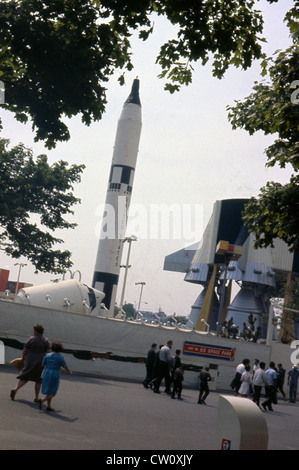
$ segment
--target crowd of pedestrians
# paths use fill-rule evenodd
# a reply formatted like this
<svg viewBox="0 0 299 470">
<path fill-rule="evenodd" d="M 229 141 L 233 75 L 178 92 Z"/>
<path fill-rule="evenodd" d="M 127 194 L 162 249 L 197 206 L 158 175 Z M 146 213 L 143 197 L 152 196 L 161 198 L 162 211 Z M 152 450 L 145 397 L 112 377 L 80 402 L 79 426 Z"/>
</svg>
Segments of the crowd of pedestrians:
<svg viewBox="0 0 299 470">
<path fill-rule="evenodd" d="M 286 371 L 280 362 L 276 367 L 275 363 L 271 361 L 267 368 L 265 362 L 255 359 L 252 367 L 249 359 L 244 359 L 236 368 L 235 374 L 230 386 L 234 391 L 236 396 L 251 398 L 263 411 L 273 411 L 273 405 L 277 404 L 277 394 L 280 393 L 283 399 L 287 401 L 287 396 L 284 390 L 284 386 L 286 375 Z M 174 399 L 176 397 L 181 400 L 184 376 L 184 369 L 182 365 L 180 357 L 181 352 L 178 348 L 173 356 L 171 353 L 173 343 L 170 339 L 165 345 L 160 345 L 158 350 L 156 342 L 152 344 L 150 349 L 147 354 L 146 365 L 146 377 L 142 384 L 146 388 L 151 388 L 153 392 L 159 394 L 162 381 L 165 380 L 165 393 L 169 395 Z M 209 371 L 209 367 L 205 367 L 201 371 L 198 377 L 199 381 L 199 389 L 198 404 L 206 404 L 205 401 L 210 392 L 209 387 L 209 383 L 212 379 Z M 287 375 L 287 385 L 289 389 L 289 403 L 296 403 L 297 385 L 299 374 L 299 369 L 295 364 Z"/>
<path fill-rule="evenodd" d="M 160 345 L 159 350 L 156 352 L 157 344 L 153 343 L 147 355 L 146 364 L 146 377 L 143 383 L 143 387 L 153 389 L 153 392 L 159 394 L 161 384 L 164 378 L 165 384 L 165 393 L 169 394 L 173 399 L 176 397 L 181 400 L 181 394 L 183 386 L 184 372 L 180 358 L 181 350 L 177 349 L 174 356 L 171 355 L 171 351 L 173 343 L 170 339 L 166 345 Z"/>
<path fill-rule="evenodd" d="M 284 400 L 287 400 L 287 396 L 284 390 L 284 384 L 286 375 L 286 371 L 280 362 L 276 367 L 275 363 L 271 361 L 266 369 L 266 363 L 255 358 L 253 367 L 251 368 L 249 359 L 245 359 L 236 367 L 235 375 L 231 383 L 231 388 L 235 391 L 235 395 L 239 396 L 252 398 L 255 403 L 262 409 L 266 411 L 273 411 L 273 405 L 277 404 L 277 394 L 280 392 Z M 299 375 L 299 370 L 296 364 L 292 368 L 287 375 L 288 379 L 287 384 L 289 388 L 289 403 L 296 403 L 297 386 Z M 262 394 L 264 395 L 262 399 Z"/>
<path fill-rule="evenodd" d="M 34 401 L 42 410 L 42 404 L 47 402 L 47 411 L 53 411 L 51 404 L 53 398 L 57 393 L 60 381 L 60 371 L 63 367 L 70 375 L 72 374 L 62 354 L 63 350 L 62 344 L 57 342 L 50 344 L 47 338 L 43 337 L 44 329 L 42 325 L 33 325 L 33 335 L 29 338 L 24 347 L 21 358 L 16 359 L 11 363 L 20 368 L 17 386 L 10 391 L 10 398 L 13 400 L 20 389 L 29 382 L 33 382 L 35 394 Z M 277 404 L 277 394 L 281 393 L 283 399 L 287 400 L 284 386 L 286 371 L 280 362 L 276 367 L 274 362 L 270 362 L 267 368 L 265 362 L 255 359 L 252 368 L 249 359 L 245 359 L 236 368 L 235 375 L 231 383 L 231 388 L 235 391 L 235 395 L 250 398 L 263 410 L 273 411 L 272 405 Z M 184 375 L 184 368 L 180 359 L 181 350 L 177 349 L 174 356 L 170 353 L 174 342 L 170 340 L 164 345 L 160 345 L 158 351 L 156 342 L 152 344 L 146 359 L 146 376 L 143 382 L 144 388 L 151 388 L 153 392 L 159 394 L 162 381 L 165 380 L 165 393 L 171 395 L 171 399 L 182 399 L 182 395 Z M 204 367 L 198 376 L 199 382 L 199 389 L 198 404 L 204 404 L 209 392 L 209 383 L 212 379 L 208 367 Z M 287 376 L 287 385 L 289 389 L 289 403 L 296 403 L 297 388 L 299 373 L 298 365 L 293 365 Z M 41 391 L 44 396 L 43 400 L 38 397 Z"/>
<path fill-rule="evenodd" d="M 163 378 L 165 382 L 165 393 L 171 396 L 172 400 L 176 398 L 182 400 L 181 394 L 182 394 L 184 375 L 184 370 L 180 358 L 181 350 L 177 349 L 175 355 L 171 355 L 171 351 L 173 344 L 172 340 L 169 340 L 166 345 L 160 345 L 157 352 L 157 344 L 153 343 L 147 354 L 145 365 L 146 365 L 146 377 L 142 384 L 146 388 L 151 388 L 154 393 L 160 394 L 160 388 Z M 199 381 L 199 391 L 198 404 L 205 404 L 205 400 L 209 393 L 209 387 L 208 382 L 212 380 L 208 367 L 205 367 L 200 373 L 198 377 Z"/>
<path fill-rule="evenodd" d="M 12 364 L 19 368 L 18 382 L 15 388 L 10 391 L 10 397 L 12 401 L 20 389 L 29 382 L 33 382 L 35 395 L 34 402 L 38 404 L 39 409 L 42 409 L 42 404 L 47 402 L 47 411 L 53 411 L 51 403 L 58 390 L 60 381 L 60 371 L 62 367 L 71 375 L 71 371 L 67 365 L 62 353 L 64 349 L 61 343 L 55 342 L 51 343 L 43 336 L 44 330 L 43 325 L 35 324 L 33 328 L 33 334 L 26 343 L 22 352 L 22 357 L 14 360 Z M 255 359 L 252 368 L 249 359 L 245 359 L 236 368 L 235 375 L 230 385 L 236 396 L 252 398 L 253 402 L 263 410 L 273 411 L 273 405 L 277 404 L 277 394 L 281 393 L 283 399 L 287 400 L 284 386 L 286 371 L 280 362 L 276 367 L 274 362 L 270 362 L 267 368 L 265 362 Z M 174 342 L 170 340 L 164 345 L 160 345 L 158 351 L 156 342 L 152 344 L 146 359 L 146 376 L 143 382 L 144 388 L 151 388 L 154 393 L 160 394 L 161 382 L 165 380 L 165 393 L 182 401 L 182 395 L 184 375 L 184 368 L 180 359 L 181 350 L 177 349 L 174 356 L 170 353 Z M 199 389 L 198 404 L 204 404 L 209 392 L 209 383 L 212 379 L 208 367 L 204 367 L 198 376 L 199 382 Z M 293 365 L 287 376 L 287 385 L 289 389 L 289 403 L 296 403 L 297 388 L 299 373 L 298 365 Z M 39 396 L 40 392 L 45 395 L 42 400 Z"/>
</svg>

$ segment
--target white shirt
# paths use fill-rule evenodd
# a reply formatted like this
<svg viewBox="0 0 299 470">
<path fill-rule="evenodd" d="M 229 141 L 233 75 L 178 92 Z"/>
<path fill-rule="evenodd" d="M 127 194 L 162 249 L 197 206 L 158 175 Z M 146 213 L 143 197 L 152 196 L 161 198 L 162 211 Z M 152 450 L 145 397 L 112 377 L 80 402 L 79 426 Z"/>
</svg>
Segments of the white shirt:
<svg viewBox="0 0 299 470">
<path fill-rule="evenodd" d="M 238 365 L 236 369 L 236 372 L 241 374 L 245 371 L 245 367 L 243 363 L 242 363 Z"/>
<path fill-rule="evenodd" d="M 161 348 L 159 355 L 161 361 L 168 362 L 170 359 L 170 348 L 166 345 Z"/>
<path fill-rule="evenodd" d="M 260 368 L 256 370 L 253 379 L 253 384 L 259 386 L 265 386 L 269 384 L 267 378 L 265 371 L 261 368 Z"/>
</svg>

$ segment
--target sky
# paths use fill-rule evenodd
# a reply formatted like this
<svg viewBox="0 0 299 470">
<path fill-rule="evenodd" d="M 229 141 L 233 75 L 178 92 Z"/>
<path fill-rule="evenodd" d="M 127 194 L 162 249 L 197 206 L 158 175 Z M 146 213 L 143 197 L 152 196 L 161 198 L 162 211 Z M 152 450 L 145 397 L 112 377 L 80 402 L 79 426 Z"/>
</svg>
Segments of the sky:
<svg viewBox="0 0 299 470">
<path fill-rule="evenodd" d="M 251 93 L 254 81 L 260 81 L 260 66 L 257 60 L 248 71 L 230 68 L 222 80 L 213 78 L 209 62 L 204 66 L 195 64 L 192 84 L 175 94 L 164 91 L 164 82 L 157 77 L 160 71 L 155 62 L 160 46 L 174 35 L 174 29 L 165 18 L 157 18 L 155 22 L 154 33 L 145 43 L 134 37 L 132 43 L 134 69 L 126 74 L 126 85 L 121 87 L 116 80 L 121 72 L 115 74 L 107 84 L 107 107 L 102 119 L 88 127 L 82 124 L 79 116 L 66 121 L 72 137 L 68 142 L 60 143 L 51 151 L 45 148 L 42 142 L 35 143 L 30 123 L 26 124 L 17 123 L 12 114 L 1 111 L 3 126 L 2 136 L 9 139 L 11 147 L 21 142 L 33 149 L 34 155 L 47 154 L 50 164 L 59 160 L 65 160 L 72 164 L 84 163 L 86 167 L 80 183 L 75 186 L 74 194 L 81 199 L 81 203 L 73 207 L 75 215 L 66 217 L 79 225 L 73 230 L 56 231 L 56 235 L 64 240 L 64 244 L 57 247 L 72 251 L 73 273 L 79 270 L 82 282 L 91 286 L 98 246 L 98 228 L 101 218 L 100 214 L 105 200 L 117 124 L 124 102 L 129 94 L 133 80 L 138 76 L 140 83 L 140 96 L 142 107 L 142 128 L 131 203 L 134 216 L 141 206 L 149 214 L 152 207 L 165 207 L 170 209 L 173 204 L 184 215 L 184 208 L 188 207 L 192 214 L 199 213 L 198 223 L 193 222 L 181 237 L 170 232 L 168 236 L 151 238 L 141 230 L 138 237 L 138 221 L 131 216 L 127 236 L 136 235 L 138 240 L 132 243 L 125 297 L 125 301 L 138 305 L 141 286 L 134 283 L 145 282 L 140 309 L 158 312 L 159 308 L 168 315 L 189 315 L 192 305 L 202 290 L 202 286 L 184 282 L 184 273 L 163 271 L 164 257 L 199 240 L 211 214 L 216 200 L 257 196 L 260 188 L 270 180 L 287 183 L 292 169 L 267 168 L 264 151 L 274 140 L 276 136 L 265 136 L 261 131 L 250 137 L 244 130 L 233 130 L 228 120 L 226 107 L 233 105 L 235 100 L 242 100 Z M 265 0 L 257 2 L 264 15 L 264 36 L 267 40 L 262 49 L 271 57 L 276 50 L 288 47 L 291 43 L 283 18 L 285 13 L 294 3 L 290 0 L 284 0 L 271 5 Z M 19 268 L 15 263 L 26 263 L 21 272 L 21 281 L 39 285 L 63 276 L 49 273 L 34 273 L 34 268 L 25 258 L 13 259 L 6 256 L 0 251 L 0 267 L 10 270 L 10 280 L 16 280 Z M 122 268 L 116 301 L 120 301 L 124 272 Z M 122 264 L 126 262 L 128 243 L 124 244 Z M 79 280 L 79 272 L 75 273 L 75 278 Z M 67 271 L 65 280 L 71 276 Z"/>
</svg>

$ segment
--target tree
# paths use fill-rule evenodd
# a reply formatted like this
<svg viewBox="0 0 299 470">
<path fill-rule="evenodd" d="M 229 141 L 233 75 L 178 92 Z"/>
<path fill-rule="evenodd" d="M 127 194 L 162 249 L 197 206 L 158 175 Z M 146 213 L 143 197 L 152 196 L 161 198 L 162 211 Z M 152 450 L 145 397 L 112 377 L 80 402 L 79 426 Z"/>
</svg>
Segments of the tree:
<svg viewBox="0 0 299 470">
<path fill-rule="evenodd" d="M 125 319 L 135 319 L 136 317 L 136 309 L 135 309 L 133 304 L 131 303 L 126 303 L 122 306 L 124 307 L 121 309 L 119 307 L 115 306 L 114 313 L 114 317 L 118 316 L 122 316 L 123 317 L 125 313 Z"/>
<path fill-rule="evenodd" d="M 260 326 L 256 328 L 255 327 L 255 322 L 258 320 L 255 318 L 253 318 L 253 314 L 251 312 L 248 317 L 248 323 L 247 325 L 244 321 L 243 326 L 243 330 L 244 331 L 240 332 L 240 337 L 247 341 L 257 342 L 261 334 L 261 328 Z"/>
<path fill-rule="evenodd" d="M 265 184 L 257 198 L 252 197 L 244 212 L 244 218 L 249 230 L 256 235 L 255 248 L 273 246 L 274 238 L 281 238 L 289 247 L 290 251 L 299 250 L 299 235 L 298 231 L 299 223 L 299 177 L 298 173 L 299 165 L 299 98 L 299 45 L 298 10 L 299 2 L 296 0 L 294 8 L 289 11 L 286 18 L 293 40 L 293 45 L 284 51 L 278 51 L 274 57 L 263 61 L 263 68 L 262 75 L 269 74 L 269 81 L 255 82 L 253 93 L 242 102 L 236 102 L 236 106 L 228 107 L 229 112 L 228 116 L 233 128 L 243 128 L 251 135 L 260 130 L 266 134 L 274 134 L 278 136 L 273 144 L 265 150 L 268 162 L 266 166 L 270 167 L 278 164 L 283 170 L 289 164 L 294 171 L 288 183 L 284 185 L 272 181 Z"/>
<path fill-rule="evenodd" d="M 235 325 L 233 321 L 233 318 L 231 318 L 227 321 L 226 319 L 221 325 L 221 327 L 220 336 L 225 337 L 227 337 L 233 339 L 238 339 L 239 331 L 239 330 L 238 326 Z"/>
<path fill-rule="evenodd" d="M 5 253 L 15 258 L 25 256 L 30 260 L 38 271 L 57 273 L 62 273 L 72 265 L 69 251 L 62 251 L 53 249 L 54 245 L 63 241 L 53 236 L 51 232 L 57 229 L 74 228 L 76 224 L 70 223 L 62 217 L 66 214 L 72 214 L 71 206 L 80 201 L 72 195 L 73 184 L 80 181 L 80 175 L 85 165 L 73 165 L 69 167 L 67 162 L 61 161 L 49 166 L 46 155 L 39 155 L 35 162 L 31 151 L 20 144 L 8 150 L 9 140 L 0 139 L 0 244 Z M 34 218 L 39 218 L 38 223 L 34 222 Z M 45 228 L 50 230 L 45 232 Z"/>
<path fill-rule="evenodd" d="M 0 2 L 0 78 L 5 84 L 6 109 L 14 113 L 17 120 L 26 122 L 31 118 L 36 140 L 43 140 L 48 148 L 53 148 L 56 142 L 70 139 L 69 131 L 62 117 L 70 117 L 80 114 L 84 124 L 89 125 L 92 121 L 101 119 L 106 104 L 105 83 L 116 70 L 132 70 L 130 35 L 137 29 L 141 39 L 145 41 L 154 30 L 154 15 L 165 16 L 177 29 L 177 37 L 162 45 L 156 62 L 161 66 L 160 77 L 167 80 L 165 88 L 172 93 L 192 80 L 193 63 L 200 61 L 204 64 L 212 58 L 214 76 L 221 78 L 230 65 L 246 69 L 251 66 L 253 60 L 262 56 L 260 35 L 264 26 L 261 11 L 255 10 L 255 0 L 184 0 L 125 0 L 121 2 L 114 0 L 8 0 Z M 124 80 L 123 73 L 119 79 L 122 84 Z M 267 0 L 271 3 L 278 0 Z"/>
<path fill-rule="evenodd" d="M 281 294 L 284 298 L 284 302 L 274 299 L 277 302 L 274 304 L 279 310 L 279 315 L 275 324 L 280 325 L 280 341 L 283 343 L 288 344 L 292 342 L 296 337 L 294 327 L 294 322 L 299 322 L 299 278 L 295 278 L 291 279 L 283 285 Z"/>
</svg>

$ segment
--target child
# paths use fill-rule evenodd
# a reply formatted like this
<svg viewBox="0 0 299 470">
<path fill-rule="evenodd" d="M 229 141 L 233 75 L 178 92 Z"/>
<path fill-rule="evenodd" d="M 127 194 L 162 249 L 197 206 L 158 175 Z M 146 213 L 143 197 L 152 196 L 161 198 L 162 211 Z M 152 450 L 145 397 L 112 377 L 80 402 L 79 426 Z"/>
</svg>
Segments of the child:
<svg viewBox="0 0 299 470">
<path fill-rule="evenodd" d="M 181 396 L 182 388 L 182 384 L 184 377 L 184 371 L 182 366 L 181 366 L 177 368 L 176 369 L 174 373 L 174 380 L 173 382 L 174 384 L 171 398 L 174 399 L 175 397 L 176 392 L 177 394 L 177 398 L 180 400 L 182 400 Z"/>
<path fill-rule="evenodd" d="M 51 348 L 52 352 L 46 355 L 43 360 L 43 366 L 45 367 L 42 379 L 42 393 L 47 396 L 43 399 L 38 401 L 39 409 L 42 409 L 42 403 L 47 402 L 47 411 L 54 411 L 51 407 L 51 403 L 52 399 L 56 394 L 59 387 L 60 379 L 60 368 L 63 367 L 71 375 L 73 374 L 67 365 L 65 360 L 61 353 L 64 350 L 62 344 L 58 342 L 53 342 Z"/>
</svg>

